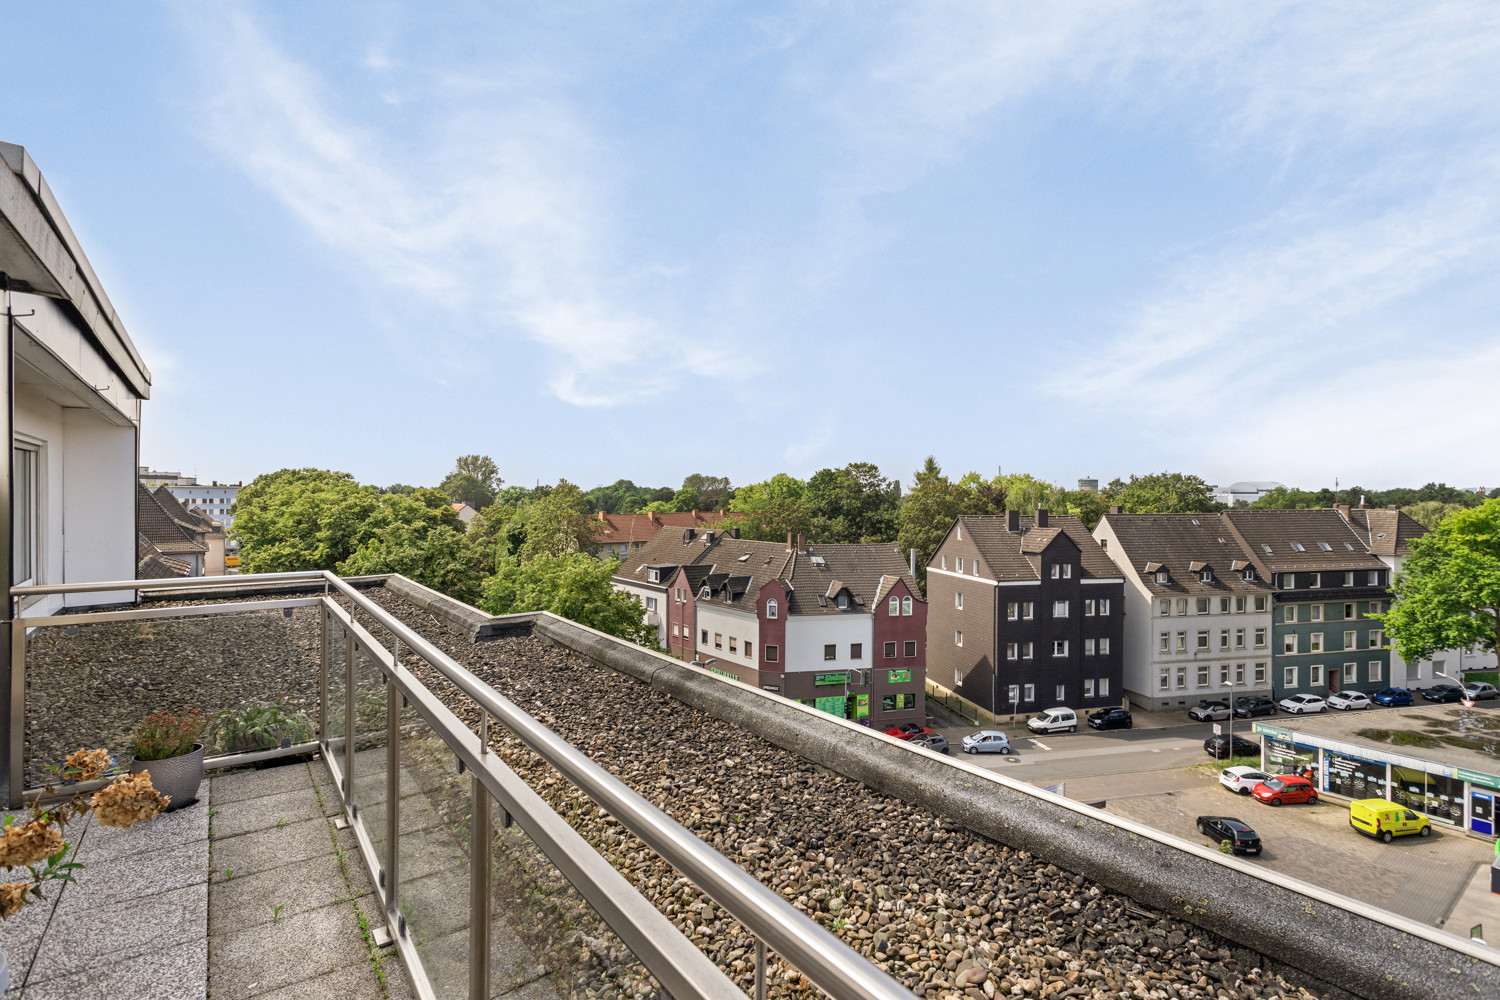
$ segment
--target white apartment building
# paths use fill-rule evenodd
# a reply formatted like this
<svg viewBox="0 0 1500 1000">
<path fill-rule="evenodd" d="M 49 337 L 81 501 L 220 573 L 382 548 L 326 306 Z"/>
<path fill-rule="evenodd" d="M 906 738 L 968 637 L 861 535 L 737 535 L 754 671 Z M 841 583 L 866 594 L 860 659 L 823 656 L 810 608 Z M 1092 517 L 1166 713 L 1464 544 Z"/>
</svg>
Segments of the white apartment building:
<svg viewBox="0 0 1500 1000">
<path fill-rule="evenodd" d="M 1093 536 L 1122 570 L 1125 579 L 1124 688 L 1132 706 L 1153 711 L 1185 709 L 1203 700 L 1228 700 L 1245 696 L 1273 695 L 1272 619 L 1273 587 L 1257 573 L 1240 545 L 1214 514 L 1125 514 L 1113 507 L 1094 529 Z"/>
</svg>

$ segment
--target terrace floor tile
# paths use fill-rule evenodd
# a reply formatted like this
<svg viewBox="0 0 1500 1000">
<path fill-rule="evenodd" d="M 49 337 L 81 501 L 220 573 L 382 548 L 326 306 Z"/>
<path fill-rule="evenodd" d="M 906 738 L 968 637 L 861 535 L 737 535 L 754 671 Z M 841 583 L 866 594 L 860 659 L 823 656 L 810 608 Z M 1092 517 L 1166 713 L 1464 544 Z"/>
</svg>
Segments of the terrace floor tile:
<svg viewBox="0 0 1500 1000">
<path fill-rule="evenodd" d="M 310 784 L 305 782 L 302 787 L 257 797 L 213 804 L 216 815 L 212 817 L 213 836 L 216 842 L 245 833 L 287 825 L 291 822 L 324 817 L 323 808 Z"/>
</svg>

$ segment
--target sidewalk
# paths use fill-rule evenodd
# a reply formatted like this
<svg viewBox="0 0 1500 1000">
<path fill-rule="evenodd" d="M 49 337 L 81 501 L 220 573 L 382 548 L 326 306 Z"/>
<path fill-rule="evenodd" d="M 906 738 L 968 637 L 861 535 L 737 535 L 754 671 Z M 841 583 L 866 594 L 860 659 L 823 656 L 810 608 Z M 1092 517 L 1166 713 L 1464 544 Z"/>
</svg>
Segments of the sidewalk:
<svg viewBox="0 0 1500 1000">
<path fill-rule="evenodd" d="M 1486 863 L 1478 866 L 1463 893 L 1442 925 L 1445 930 L 1467 939 L 1474 925 L 1483 925 L 1484 939 L 1492 949 L 1500 950 L 1500 895 L 1490 892 L 1491 866 Z"/>
</svg>

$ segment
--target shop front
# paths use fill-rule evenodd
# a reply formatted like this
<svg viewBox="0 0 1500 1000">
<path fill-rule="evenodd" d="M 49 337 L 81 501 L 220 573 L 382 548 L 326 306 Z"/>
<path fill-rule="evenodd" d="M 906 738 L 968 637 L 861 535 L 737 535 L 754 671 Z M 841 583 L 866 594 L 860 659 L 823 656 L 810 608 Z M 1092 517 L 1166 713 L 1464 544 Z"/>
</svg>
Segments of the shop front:
<svg viewBox="0 0 1500 1000">
<path fill-rule="evenodd" d="M 1372 798 L 1388 799 L 1388 763 L 1324 749 L 1323 791 L 1354 800 Z"/>
<path fill-rule="evenodd" d="M 1277 731 L 1281 734 L 1276 736 L 1266 735 L 1263 739 L 1263 768 L 1273 774 L 1297 774 L 1306 776 L 1320 773 L 1318 762 L 1318 747 L 1295 741 L 1295 734 Z M 1261 731 L 1258 725 L 1256 731 Z"/>
</svg>

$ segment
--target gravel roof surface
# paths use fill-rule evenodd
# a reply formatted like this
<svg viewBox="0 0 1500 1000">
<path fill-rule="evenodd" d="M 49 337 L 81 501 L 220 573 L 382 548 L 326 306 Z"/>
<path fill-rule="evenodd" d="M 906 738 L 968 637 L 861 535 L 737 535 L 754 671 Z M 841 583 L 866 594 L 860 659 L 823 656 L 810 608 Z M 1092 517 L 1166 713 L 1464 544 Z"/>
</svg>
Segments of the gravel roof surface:
<svg viewBox="0 0 1500 1000">
<path fill-rule="evenodd" d="M 529 637 L 472 642 L 437 618 L 381 589 L 368 594 L 537 718 L 920 995 L 955 1000 L 1017 995 L 1031 997 L 1315 997 L 1272 973 L 1240 964 L 1252 957 L 1196 927 L 1142 908 L 1129 899 L 1035 857 L 970 833 L 944 818 L 881 794 L 653 691 L 631 678 Z M 497 726 L 491 733 L 494 749 L 703 950 L 748 991 L 753 987 L 753 938 L 507 732 Z M 460 717 L 477 727 L 474 707 L 436 672 L 419 665 L 415 671 Z M 813 995 L 798 973 L 777 967 L 772 995 Z"/>
</svg>

